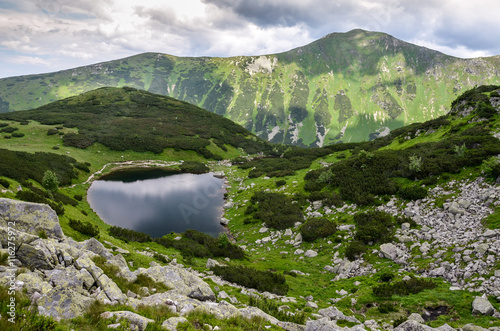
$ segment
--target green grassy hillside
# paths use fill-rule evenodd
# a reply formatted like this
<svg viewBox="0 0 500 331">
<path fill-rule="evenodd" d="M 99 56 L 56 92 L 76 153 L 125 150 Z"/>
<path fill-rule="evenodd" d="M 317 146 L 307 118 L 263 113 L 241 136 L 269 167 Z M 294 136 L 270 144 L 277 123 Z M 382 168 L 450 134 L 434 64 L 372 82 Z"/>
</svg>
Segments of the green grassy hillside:
<svg viewBox="0 0 500 331">
<path fill-rule="evenodd" d="M 48 74 L 14 77 L 0 80 L 0 112 L 29 109 L 103 86 L 129 86 L 169 96 L 192 103 L 230 119 L 263 138 L 273 142 L 310 146 L 319 146 L 341 141 L 346 142 L 367 141 L 379 135 L 402 126 L 435 118 L 446 113 L 451 101 L 464 91 L 476 85 L 499 84 L 500 57 L 461 59 L 401 41 L 383 33 L 354 30 L 347 33 L 334 33 L 310 44 L 284 53 L 251 57 L 211 58 L 206 57 L 194 58 L 176 57 L 164 54 L 148 53 L 127 58 Z"/>
<path fill-rule="evenodd" d="M 498 317 L 472 313 L 472 301 L 484 293 L 495 310 L 500 309 L 497 284 L 500 250 L 500 200 L 498 192 L 500 141 L 500 86 L 482 86 L 463 93 L 449 105 L 451 111 L 439 118 L 402 127 L 381 138 L 368 142 L 337 144 L 320 148 L 302 148 L 290 146 L 278 157 L 271 151 L 247 161 L 247 153 L 227 142 L 227 151 L 218 148 L 219 155 L 233 162 L 214 162 L 193 151 L 167 147 L 163 151 L 115 150 L 98 139 L 109 131 L 98 127 L 95 116 L 102 115 L 104 122 L 148 118 L 146 114 L 133 113 L 136 98 L 154 98 L 159 105 L 189 107 L 178 101 L 130 89 L 104 89 L 65 100 L 46 109 L 2 115 L 0 131 L 10 128 L 0 134 L 0 153 L 10 158 L 0 157 L 0 197 L 26 199 L 45 195 L 40 178 L 19 167 L 21 176 L 16 177 L 7 171 L 9 164 L 37 164 L 37 173 L 52 169 L 59 174 L 67 174 L 66 180 L 57 195 L 45 197 L 55 206 L 63 209 L 59 219 L 65 234 L 79 241 L 90 238 L 84 227 L 70 226 L 78 221 L 99 234 L 99 240 L 108 246 L 129 250 L 123 257 L 136 268 L 148 267 L 150 262 L 167 263 L 173 259 L 201 273 L 216 293 L 223 291 L 238 300 L 237 306 L 254 305 L 281 319 L 304 323 L 306 319 L 316 320 L 321 309 L 334 307 L 368 327 L 373 319 L 381 327 L 389 328 L 405 321 L 413 312 L 426 317 L 426 312 L 442 311 L 424 322 L 429 326 L 436 327 L 446 324 L 459 329 L 470 323 L 487 328 L 500 326 Z M 224 257 L 213 252 L 206 255 L 195 253 L 207 251 L 201 244 L 216 250 L 228 243 L 227 237 L 208 239 L 194 232 L 167 235 L 157 240 L 118 229 L 113 230 L 94 213 L 85 199 L 91 174 L 98 174 L 107 163 L 153 160 L 159 165 L 179 168 L 178 160 L 191 160 L 205 163 L 211 170 L 224 172 L 228 182 L 227 200 L 232 203 L 225 210 L 232 243 L 240 246 L 245 256 Z M 107 310 L 132 308 L 102 305 L 87 313 L 93 321 L 63 320 L 58 324 L 62 330 L 89 329 L 100 321 L 98 313 Z M 254 298 L 240 288 L 226 283 L 214 283 L 211 271 L 236 283 L 281 295 L 266 301 Z M 65 135 L 88 135 L 87 121 L 94 124 L 96 141 L 85 149 L 63 144 Z M 208 316 L 200 317 L 199 312 L 189 314 L 185 330 L 197 329 L 200 319 L 223 328 L 224 322 Z M 207 255 L 229 267 L 207 269 Z M 117 130 L 126 141 L 140 131 L 122 131 L 116 123 Z M 337 321 L 339 326 L 352 326 L 359 323 L 346 319 Z M 55 134 L 47 135 L 48 131 L 67 121 L 72 124 L 57 129 Z M 385 251 L 387 245 L 397 248 L 395 257 Z M 127 102 L 110 103 L 117 95 L 125 98 Z M 202 135 L 186 124 L 185 133 Z M 53 116 L 50 124 L 39 123 L 46 115 Z M 242 322 L 233 330 L 253 329 Z M 35 151 L 52 153 L 40 154 L 40 164 L 36 163 Z M 28 193 L 22 194 L 15 191 L 19 185 Z M 106 168 L 105 172 L 124 163 L 117 163 Z M 276 284 L 271 290 L 260 285 Z M 150 255 L 138 254 L 145 251 L 156 252 Z M 182 134 L 183 124 L 175 128 Z M 162 116 L 157 108 L 154 117 Z"/>
</svg>

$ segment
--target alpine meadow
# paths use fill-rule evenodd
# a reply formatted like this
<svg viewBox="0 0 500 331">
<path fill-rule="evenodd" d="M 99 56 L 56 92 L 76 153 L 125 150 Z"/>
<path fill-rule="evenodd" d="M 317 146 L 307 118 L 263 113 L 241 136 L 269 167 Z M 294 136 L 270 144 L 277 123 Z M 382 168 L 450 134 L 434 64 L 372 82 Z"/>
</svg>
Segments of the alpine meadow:
<svg viewBox="0 0 500 331">
<path fill-rule="evenodd" d="M 58 72 L 0 79 L 0 327 L 6 330 L 283 330 L 296 331 L 337 330 L 500 330 L 500 57 L 461 59 L 396 39 L 386 34 L 361 30 L 330 34 L 306 46 L 277 54 L 223 58 L 174 56 L 157 53 L 146 53 L 118 60 Z M 87 192 L 96 180 L 113 178 L 118 174 L 145 171 L 210 174 L 223 179 L 222 232 L 217 237 L 192 229 L 179 233 L 146 234 L 127 227 L 107 224 L 91 207 Z M 199 215 L 211 192 L 193 191 L 190 213 Z"/>
</svg>

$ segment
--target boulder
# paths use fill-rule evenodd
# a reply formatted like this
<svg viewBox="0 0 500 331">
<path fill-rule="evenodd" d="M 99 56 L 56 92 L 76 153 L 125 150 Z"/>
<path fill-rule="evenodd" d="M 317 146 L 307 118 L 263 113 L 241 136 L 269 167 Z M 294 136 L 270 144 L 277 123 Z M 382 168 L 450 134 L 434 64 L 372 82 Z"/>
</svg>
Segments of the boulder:
<svg viewBox="0 0 500 331">
<path fill-rule="evenodd" d="M 184 323 L 189 321 L 186 318 L 182 317 L 171 317 L 163 322 L 162 324 L 162 328 L 165 328 L 166 330 L 173 331 L 177 331 L 177 325 L 180 323 Z"/>
<path fill-rule="evenodd" d="M 141 268 L 136 271 L 136 275 L 144 274 L 156 281 L 164 284 L 178 293 L 203 301 L 208 300 L 215 301 L 215 295 L 210 286 L 198 277 L 191 273 L 177 266 L 170 265 L 166 266 L 156 266 L 145 269 Z"/>
<path fill-rule="evenodd" d="M 307 250 L 304 254 L 305 257 L 315 257 L 319 254 L 316 251 L 312 250 Z"/>
<path fill-rule="evenodd" d="M 85 312 L 94 301 L 95 300 L 79 293 L 70 288 L 65 288 L 58 285 L 46 294 L 37 300 L 38 308 L 38 312 L 43 315 L 52 317 L 57 320 L 64 319 L 71 319 L 83 315 Z"/>
<path fill-rule="evenodd" d="M 344 330 L 344 328 L 343 327 L 339 327 L 335 322 L 330 320 L 330 319 L 326 317 L 316 320 L 309 320 L 306 322 L 306 326 L 305 331 L 337 331 Z"/>
<path fill-rule="evenodd" d="M 49 270 L 55 268 L 56 262 L 50 251 L 47 248 L 42 240 L 38 239 L 30 244 L 22 244 L 17 251 L 16 254 L 17 259 L 24 265 L 28 267 L 33 270 L 38 269 Z"/>
<path fill-rule="evenodd" d="M 401 324 L 395 328 L 394 327 L 394 331 L 427 331 L 434 330 L 434 329 L 426 325 L 420 323 L 414 320 L 412 320 L 408 319 L 408 320 Z"/>
<path fill-rule="evenodd" d="M 24 287 L 27 291 L 28 295 L 31 295 L 37 292 L 43 295 L 47 293 L 52 290 L 52 286 L 47 282 L 43 280 L 41 276 L 37 273 L 27 271 L 29 272 L 22 273 L 17 276 L 16 280 L 24 282 Z"/>
<path fill-rule="evenodd" d="M 113 254 L 108 251 L 101 242 L 94 238 L 91 238 L 85 241 L 85 245 L 83 247 L 84 250 L 90 251 L 96 254 L 104 257 L 108 259 L 112 259 L 113 258 Z"/>
<path fill-rule="evenodd" d="M 487 298 L 483 297 L 476 297 L 473 302 L 472 305 L 472 313 L 474 314 L 491 316 L 495 312 L 494 308 Z"/>
<path fill-rule="evenodd" d="M 380 252 L 382 256 L 391 260 L 395 260 L 398 256 L 398 249 L 394 244 L 390 243 L 385 243 L 380 246 Z"/>
<path fill-rule="evenodd" d="M 217 261 L 209 258 L 207 259 L 206 268 L 209 269 L 215 266 L 220 266 L 220 263 Z"/>
<path fill-rule="evenodd" d="M 412 320 L 422 324 L 426 323 L 425 322 L 423 318 L 420 314 L 416 313 L 412 313 L 408 318 L 408 320 Z"/>
<path fill-rule="evenodd" d="M 349 322 L 358 323 L 360 323 L 356 318 L 352 316 L 348 316 L 344 315 L 344 313 L 340 311 L 335 307 L 331 306 L 331 307 L 319 310 L 318 313 L 323 316 L 326 317 L 330 318 L 332 320 L 345 320 Z"/>
<path fill-rule="evenodd" d="M 132 329 L 134 324 L 139 331 L 144 331 L 149 323 L 154 323 L 154 320 L 147 318 L 137 314 L 130 311 L 106 311 L 100 315 L 102 318 L 107 319 L 111 318 L 116 317 L 116 321 L 120 321 L 122 319 L 128 320 Z"/>
<path fill-rule="evenodd" d="M 286 228 L 284 235 L 287 236 L 292 236 L 293 234 L 292 230 L 288 228 L 287 230 Z"/>
<path fill-rule="evenodd" d="M 15 226 L 13 226 L 17 231 L 21 231 L 38 237 L 41 232 L 44 232 L 47 237 L 60 240 L 64 239 L 64 235 L 60 225 L 59 220 L 54 210 L 45 204 L 33 203 L 3 198 L 0 198 L 0 227 L 7 227 L 9 222 L 15 222 Z"/>
<path fill-rule="evenodd" d="M 250 306 L 247 307 L 239 309 L 239 313 L 243 316 L 247 318 L 258 317 L 260 317 L 268 321 L 273 324 L 277 325 L 279 322 L 279 320 L 272 316 L 264 312 L 260 309 L 256 307 Z"/>
<path fill-rule="evenodd" d="M 109 299 L 112 302 L 117 302 L 121 303 L 125 302 L 127 298 L 126 295 L 124 295 L 120 289 L 107 275 L 103 274 L 97 281 L 97 285 L 99 286 Z"/>
</svg>

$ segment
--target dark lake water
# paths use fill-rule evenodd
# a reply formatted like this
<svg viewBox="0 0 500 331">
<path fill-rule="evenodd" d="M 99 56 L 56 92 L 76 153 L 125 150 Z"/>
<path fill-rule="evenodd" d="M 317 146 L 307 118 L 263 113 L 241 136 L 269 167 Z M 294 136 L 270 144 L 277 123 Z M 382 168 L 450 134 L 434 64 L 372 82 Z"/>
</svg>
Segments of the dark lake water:
<svg viewBox="0 0 500 331">
<path fill-rule="evenodd" d="M 211 174 L 169 173 L 161 170 L 135 171 L 115 173 L 101 180 L 94 181 L 88 191 L 88 200 L 92 208 L 106 223 L 138 231 L 149 234 L 153 237 L 160 237 L 171 232 L 182 233 L 189 229 L 193 229 L 217 237 L 223 230 L 220 221 L 223 213 L 222 208 L 224 201 L 224 188 L 222 179 L 216 178 Z"/>
</svg>

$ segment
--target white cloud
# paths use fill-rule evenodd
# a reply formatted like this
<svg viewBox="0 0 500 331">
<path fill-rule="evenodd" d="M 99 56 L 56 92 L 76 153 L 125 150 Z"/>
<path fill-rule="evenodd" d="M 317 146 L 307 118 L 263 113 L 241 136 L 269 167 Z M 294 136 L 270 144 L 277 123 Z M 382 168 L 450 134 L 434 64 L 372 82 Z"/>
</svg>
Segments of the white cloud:
<svg viewBox="0 0 500 331">
<path fill-rule="evenodd" d="M 22 56 L 17 56 L 12 58 L 11 57 L 10 62 L 11 62 L 19 64 L 25 64 L 41 66 L 51 66 L 50 62 L 38 57 Z"/>
<path fill-rule="evenodd" d="M 477 0 L 473 2 L 450 0 L 357 0 L 276 0 L 272 1 L 220 0 L 103 0 L 99 1 L 77 0 L 4 0 L 0 5 L 0 54 L 13 54 L 20 57 L 39 58 L 52 64 L 47 70 L 61 69 L 115 59 L 143 52 L 160 52 L 180 56 L 218 56 L 257 55 L 281 52 L 306 44 L 331 32 L 343 32 L 356 28 L 386 32 L 398 38 L 460 57 L 473 57 L 500 54 L 500 48 L 495 33 L 500 30 L 500 3 L 496 0 Z M 7 71 L 0 67 L 0 75 Z"/>
</svg>

